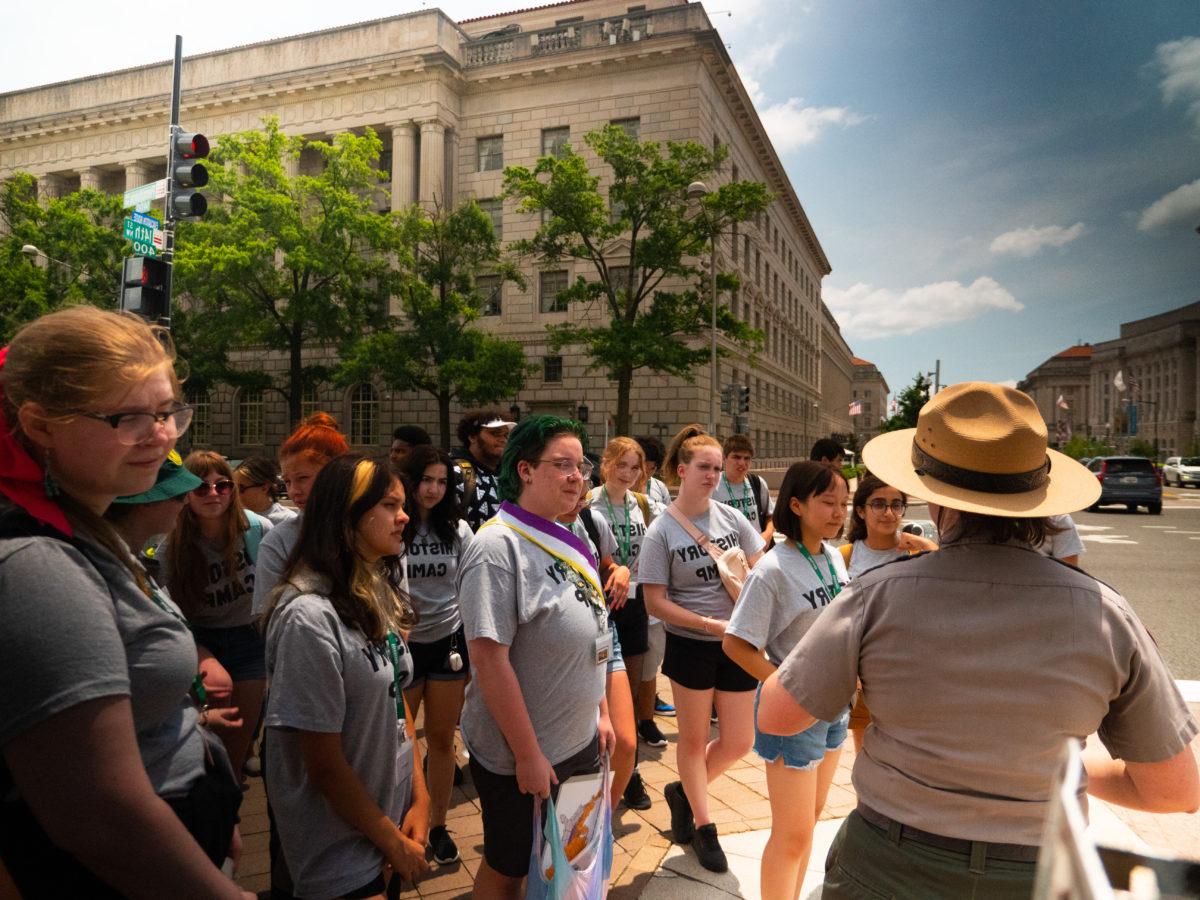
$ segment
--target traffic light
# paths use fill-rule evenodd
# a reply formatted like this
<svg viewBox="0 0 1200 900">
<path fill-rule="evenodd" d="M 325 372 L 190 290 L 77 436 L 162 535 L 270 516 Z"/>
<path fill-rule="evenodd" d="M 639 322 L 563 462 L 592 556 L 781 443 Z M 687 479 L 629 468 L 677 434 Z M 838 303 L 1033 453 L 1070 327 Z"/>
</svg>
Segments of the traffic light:
<svg viewBox="0 0 1200 900">
<path fill-rule="evenodd" d="M 729 384 L 722 387 L 721 398 L 721 408 L 722 412 L 727 414 L 733 412 L 733 402 L 735 385 Z"/>
<path fill-rule="evenodd" d="M 121 301 L 120 307 L 122 311 L 132 312 L 154 322 L 167 315 L 166 292 L 167 264 L 160 259 L 148 257 L 134 256 L 125 258 L 123 271 Z"/>
<path fill-rule="evenodd" d="M 749 412 L 750 406 L 750 390 L 749 385 L 737 385 L 737 410 L 739 414 L 745 414 Z"/>
<path fill-rule="evenodd" d="M 208 139 L 203 134 L 178 132 L 173 137 L 173 164 L 171 174 L 170 210 L 173 218 L 186 218 L 203 216 L 207 210 L 207 199 L 195 190 L 208 184 L 208 170 L 198 160 L 208 157 L 210 147 Z"/>
</svg>

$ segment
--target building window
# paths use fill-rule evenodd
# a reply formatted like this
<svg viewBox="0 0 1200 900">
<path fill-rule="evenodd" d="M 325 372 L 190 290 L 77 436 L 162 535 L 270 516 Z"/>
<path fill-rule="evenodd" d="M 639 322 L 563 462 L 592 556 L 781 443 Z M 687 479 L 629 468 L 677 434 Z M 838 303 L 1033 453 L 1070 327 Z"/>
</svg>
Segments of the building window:
<svg viewBox="0 0 1200 900">
<path fill-rule="evenodd" d="M 497 240 L 501 240 L 503 236 L 503 201 L 499 198 L 494 198 L 477 201 L 481 210 L 488 214 L 491 220 L 495 236 Z"/>
<path fill-rule="evenodd" d="M 482 300 L 481 310 L 483 316 L 501 316 L 502 281 L 499 275 L 489 275 L 476 277 L 476 289 Z"/>
<path fill-rule="evenodd" d="M 542 130 L 542 155 L 562 158 L 570 141 L 570 127 L 547 128 Z"/>
<path fill-rule="evenodd" d="M 478 138 L 476 142 L 478 172 L 503 170 L 503 136 L 498 135 Z"/>
<path fill-rule="evenodd" d="M 319 410 L 318 386 L 314 384 L 308 384 L 303 389 L 301 398 L 300 413 L 302 419 L 307 418 Z"/>
<path fill-rule="evenodd" d="M 568 284 L 568 274 L 566 270 L 555 270 L 540 273 L 539 282 L 539 307 L 541 312 L 564 312 L 567 308 L 567 300 L 559 297 L 559 293 L 565 290 Z"/>
<path fill-rule="evenodd" d="M 239 392 L 236 403 L 237 443 L 241 445 L 260 445 L 265 443 L 263 394 L 261 390 L 245 389 Z"/>
<path fill-rule="evenodd" d="M 190 428 L 190 442 L 192 447 L 199 447 L 211 444 L 211 409 L 208 392 L 193 389 L 186 392 L 186 403 L 193 408 L 193 416 Z"/>
<path fill-rule="evenodd" d="M 613 120 L 612 124 L 622 129 L 626 136 L 636 141 L 640 139 L 640 117 L 629 118 Z"/>
<path fill-rule="evenodd" d="M 546 383 L 558 383 L 562 382 L 562 356 L 547 356 L 543 358 L 543 381 Z"/>
<path fill-rule="evenodd" d="M 357 445 L 370 445 L 378 442 L 379 404 L 378 395 L 374 387 L 368 383 L 362 383 L 354 388 L 350 398 L 350 435 L 351 443 Z"/>
</svg>

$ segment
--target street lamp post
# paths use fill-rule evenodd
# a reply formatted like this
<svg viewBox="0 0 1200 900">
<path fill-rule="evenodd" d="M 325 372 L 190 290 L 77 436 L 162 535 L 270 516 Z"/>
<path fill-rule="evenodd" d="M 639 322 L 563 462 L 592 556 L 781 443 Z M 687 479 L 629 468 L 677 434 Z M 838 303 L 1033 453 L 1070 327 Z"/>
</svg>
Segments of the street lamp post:
<svg viewBox="0 0 1200 900">
<path fill-rule="evenodd" d="M 32 260 L 39 258 L 52 262 L 80 275 L 85 274 L 83 270 L 63 261 L 49 256 L 37 246 L 30 244 L 26 244 L 21 247 L 21 253 L 27 256 Z"/>
<path fill-rule="evenodd" d="M 709 433 L 715 435 L 717 428 L 717 417 L 718 376 L 717 363 L 717 273 L 716 250 L 716 231 L 710 227 L 710 292 L 711 312 L 710 335 L 710 392 Z M 699 203 L 710 191 L 703 182 L 697 181 L 689 185 L 687 191 L 688 200 Z M 701 215 L 706 215 L 701 205 Z"/>
</svg>

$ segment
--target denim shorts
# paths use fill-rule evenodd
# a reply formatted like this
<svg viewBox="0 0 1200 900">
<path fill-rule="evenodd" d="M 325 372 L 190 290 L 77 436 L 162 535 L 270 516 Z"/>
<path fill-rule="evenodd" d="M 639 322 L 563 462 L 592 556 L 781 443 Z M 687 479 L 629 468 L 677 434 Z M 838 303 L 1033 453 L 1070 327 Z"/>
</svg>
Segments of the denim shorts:
<svg viewBox="0 0 1200 900">
<path fill-rule="evenodd" d="M 612 638 L 612 650 L 607 665 L 607 674 L 610 675 L 616 672 L 625 672 L 626 668 L 623 657 L 623 653 L 616 626 L 610 614 L 609 619 L 609 627 Z"/>
<path fill-rule="evenodd" d="M 228 672 L 234 682 L 266 679 L 266 660 L 265 637 L 255 624 L 225 628 L 209 628 L 195 625 L 192 630 L 195 643 L 206 648 Z"/>
<path fill-rule="evenodd" d="M 753 748 L 758 756 L 769 763 L 782 758 L 786 768 L 805 770 L 815 769 L 824 758 L 827 752 L 840 748 L 846 739 L 848 731 L 849 711 L 845 710 L 834 722 L 818 721 L 806 730 L 793 735 L 784 736 L 764 734 L 757 728 L 757 717 L 759 698 L 761 690 L 761 685 L 755 696 L 755 738 Z"/>
</svg>

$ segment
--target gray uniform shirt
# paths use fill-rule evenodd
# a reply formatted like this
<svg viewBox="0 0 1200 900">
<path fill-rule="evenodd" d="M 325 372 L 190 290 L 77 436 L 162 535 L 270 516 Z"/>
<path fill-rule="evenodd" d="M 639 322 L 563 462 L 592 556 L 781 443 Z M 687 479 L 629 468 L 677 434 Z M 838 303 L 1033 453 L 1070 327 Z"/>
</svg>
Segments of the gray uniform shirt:
<svg viewBox="0 0 1200 900">
<path fill-rule="evenodd" d="M 841 553 L 827 543 L 822 545 L 822 554 L 813 557 L 819 576 L 792 541 L 781 542 L 752 569 L 733 612 L 726 633 L 735 635 L 757 648 L 766 650 L 767 658 L 778 667 L 848 580 Z"/>
<path fill-rule="evenodd" d="M 458 521 L 456 541 L 445 542 L 435 533 L 423 527 L 418 530 L 412 542 L 407 548 L 404 560 L 410 591 L 418 616 L 418 622 L 409 635 L 409 641 L 428 643 L 447 637 L 457 631 L 462 623 L 456 586 L 458 566 L 461 555 L 474 536 L 466 519 Z"/>
<path fill-rule="evenodd" d="M 48 537 L 0 539 L 0 651 L 0 675 L 7 684 L 21 687 L 0 692 L 0 746 L 51 717 L 83 702 L 109 696 L 129 696 L 140 755 L 155 792 L 167 798 L 183 795 L 204 772 L 204 743 L 195 709 L 188 693 L 198 666 L 195 645 L 182 617 L 161 609 L 139 589 L 126 568 L 105 549 L 79 538 L 74 545 Z"/>
<path fill-rule="evenodd" d="M 509 528 L 495 523 L 479 531 L 459 562 L 459 596 L 464 598 L 461 608 L 468 640 L 487 638 L 509 647 L 509 657 L 542 752 L 551 764 L 558 764 L 587 746 L 597 733 L 599 704 L 604 692 L 606 665 L 596 663 L 596 639 L 608 634 L 607 614 L 576 598 L 576 587 L 555 568 L 556 559 Z M 488 770 L 498 774 L 515 775 L 515 755 L 485 703 L 478 672 L 468 684 L 461 722 L 462 734 L 472 756 Z M 513 827 L 526 827 L 525 823 L 513 823 Z"/>
<path fill-rule="evenodd" d="M 1069 556 L 1082 556 L 1086 551 L 1073 518 L 1068 514 L 1050 517 L 1050 523 L 1060 529 L 1057 533 L 1048 536 L 1046 541 L 1039 546 L 1038 550 L 1045 555 L 1058 559 L 1063 559 Z"/>
<path fill-rule="evenodd" d="M 638 560 L 648 524 L 640 504 L 630 490 L 625 492 L 624 503 L 613 505 L 604 487 L 600 486 L 591 492 L 590 509 L 598 524 L 607 529 L 613 537 L 616 549 L 613 553 L 614 561 L 619 565 L 627 565 L 630 570 L 630 595 L 634 595 L 638 582 Z M 622 551 L 628 546 L 628 556 L 622 559 Z"/>
<path fill-rule="evenodd" d="M 668 598 L 682 607 L 705 617 L 728 620 L 732 611 L 732 602 L 720 579 L 715 561 L 703 547 L 696 543 L 669 513 L 665 512 L 654 520 L 645 535 L 639 561 L 640 583 L 666 585 Z M 740 545 L 748 558 L 762 550 L 764 543 L 756 527 L 740 513 L 713 500 L 705 514 L 689 520 L 721 550 Z M 680 627 L 667 622 L 664 626 L 668 632 L 691 639 L 721 641 L 720 636 Z"/>
<path fill-rule="evenodd" d="M 1113 756 L 1135 762 L 1165 761 L 1186 748 L 1198 729 L 1149 635 L 1122 596 L 1093 578 L 1017 545 L 951 544 L 936 552 L 890 563 L 858 577 L 820 617 L 779 669 L 780 683 L 807 712 L 822 720 L 833 719 L 853 694 L 859 676 L 873 718 L 854 766 L 853 784 L 860 799 L 883 814 L 918 829 L 961 839 L 1031 845 L 1040 844 L 1053 775 L 1067 737 L 1083 740 L 1095 731 Z"/>
<path fill-rule="evenodd" d="M 265 611 L 274 590 L 280 581 L 287 561 L 298 540 L 303 519 L 302 513 L 272 528 L 263 538 L 259 546 L 252 600 L 253 617 L 258 617 Z"/>
<path fill-rule="evenodd" d="M 869 547 L 863 539 L 853 542 L 848 570 L 849 577 L 854 578 L 871 569 L 884 564 L 910 555 L 907 551 L 903 551 L 897 548 L 881 551 Z"/>
<path fill-rule="evenodd" d="M 250 624 L 255 616 L 252 606 L 252 598 L 256 581 L 256 564 L 246 547 L 246 535 L 243 534 L 231 568 L 226 561 L 224 553 L 202 538 L 196 543 L 194 550 L 200 552 L 205 560 L 207 577 L 203 592 L 203 605 L 192 612 L 188 619 L 192 625 L 204 628 L 231 628 Z M 270 521 L 247 510 L 245 515 L 256 518 L 262 531 L 258 551 L 261 555 L 261 545 L 273 529 Z M 169 580 L 167 541 L 156 555 L 160 559 L 164 583 Z"/>
<path fill-rule="evenodd" d="M 368 794 L 393 821 L 400 823 L 410 804 L 413 767 L 412 746 L 396 711 L 394 672 L 398 670 L 401 687 L 412 679 L 412 660 L 402 642 L 395 671 L 386 645 L 370 643 L 361 632 L 343 623 L 326 597 L 319 578 L 300 579 L 304 593 L 289 585 L 267 628 L 267 661 L 270 683 L 265 722 L 272 729 L 266 774 L 283 848 L 298 897 L 333 898 L 366 884 L 379 873 L 386 861 L 374 844 L 342 819 L 310 782 L 302 758 L 299 732 L 340 733 L 343 753 Z"/>
<path fill-rule="evenodd" d="M 288 520 L 297 517 L 299 513 L 297 509 L 286 507 L 277 502 L 273 502 L 271 505 L 262 515 L 274 525 L 279 525 Z"/>
</svg>

